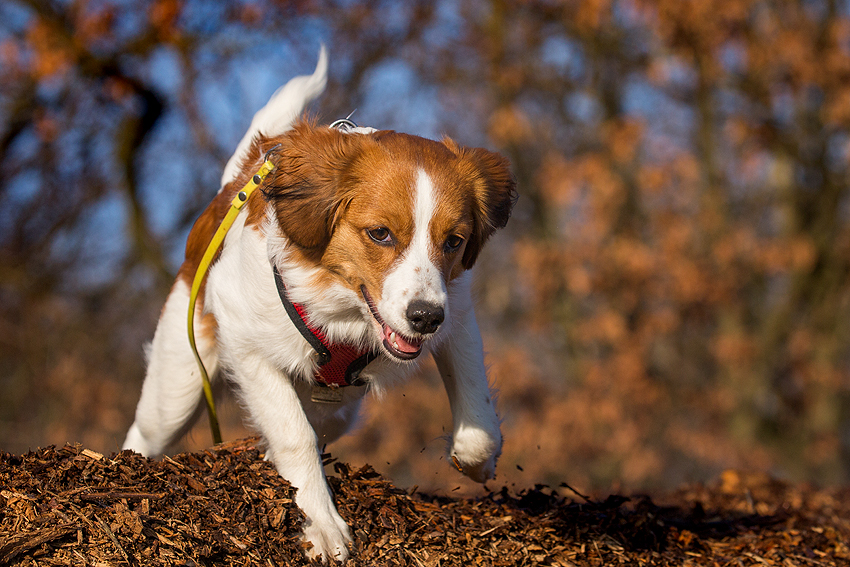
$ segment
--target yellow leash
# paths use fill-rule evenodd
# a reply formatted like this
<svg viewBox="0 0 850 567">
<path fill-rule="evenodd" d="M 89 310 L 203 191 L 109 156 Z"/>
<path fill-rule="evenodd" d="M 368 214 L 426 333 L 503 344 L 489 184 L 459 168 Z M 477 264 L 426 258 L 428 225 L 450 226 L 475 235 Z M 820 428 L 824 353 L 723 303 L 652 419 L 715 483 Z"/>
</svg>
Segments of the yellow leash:
<svg viewBox="0 0 850 567">
<path fill-rule="evenodd" d="M 188 313 L 188 331 L 189 341 L 201 373 L 211 429 L 214 443 L 218 444 L 222 442 L 221 434 L 211 385 L 209 377 L 197 349 L 194 331 L 194 318 L 196 301 L 202 283 L 210 265 L 218 249 L 243 206 L 254 191 L 262 182 L 275 166 L 268 158 L 268 152 L 265 161 L 256 173 L 233 199 L 229 209 L 209 244 L 196 271 L 191 289 Z"/>
</svg>

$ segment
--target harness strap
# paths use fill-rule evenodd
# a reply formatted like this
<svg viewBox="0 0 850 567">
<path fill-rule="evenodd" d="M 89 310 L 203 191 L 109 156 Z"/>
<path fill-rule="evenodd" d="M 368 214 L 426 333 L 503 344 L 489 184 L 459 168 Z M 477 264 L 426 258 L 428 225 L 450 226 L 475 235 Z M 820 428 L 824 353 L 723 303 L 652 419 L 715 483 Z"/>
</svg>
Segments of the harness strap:
<svg viewBox="0 0 850 567">
<path fill-rule="evenodd" d="M 319 385 L 335 388 L 354 385 L 363 385 L 359 379 L 359 374 L 370 362 L 379 356 L 377 352 L 348 343 L 331 343 L 322 330 L 308 325 L 306 313 L 302 306 L 290 300 L 284 283 L 278 269 L 275 265 L 273 269 L 277 290 L 282 303 L 291 320 L 304 338 L 316 352 L 318 367 L 314 376 Z"/>
<path fill-rule="evenodd" d="M 194 326 L 195 306 L 201 285 L 214 258 L 229 229 L 236 219 L 241 209 L 254 191 L 274 168 L 274 164 L 267 158 L 258 171 L 235 196 L 232 201 L 229 209 L 212 238 L 202 258 L 194 277 L 193 283 L 191 288 L 187 322 L 189 342 L 198 365 L 201 375 L 212 435 L 215 444 L 219 444 L 222 440 L 211 384 L 208 374 L 199 354 L 195 341 Z"/>
</svg>

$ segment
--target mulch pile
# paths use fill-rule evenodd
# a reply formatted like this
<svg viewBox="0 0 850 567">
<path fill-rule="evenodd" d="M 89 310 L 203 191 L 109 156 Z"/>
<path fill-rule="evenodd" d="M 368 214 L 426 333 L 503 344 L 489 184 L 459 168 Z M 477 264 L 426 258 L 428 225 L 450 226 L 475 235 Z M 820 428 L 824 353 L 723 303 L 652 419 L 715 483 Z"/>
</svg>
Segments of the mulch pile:
<svg viewBox="0 0 850 567">
<path fill-rule="evenodd" d="M 474 500 L 427 496 L 398 489 L 368 466 L 357 470 L 338 462 L 330 480 L 340 512 L 352 528 L 354 551 L 346 565 L 474 566 L 483 565 L 686 565 L 701 566 L 798 565 L 827 566 L 850 565 L 850 489 L 826 491 L 782 483 L 764 476 L 727 472 L 712 486 L 691 486 L 657 497 L 611 495 L 603 499 L 587 499 L 565 485 L 553 488 L 540 486 L 514 494 L 505 489 Z M 50 447 L 20 456 L 0 453 L 0 565 L 179 565 L 305 565 L 298 535 L 302 514 L 294 503 L 294 491 L 265 460 L 251 440 L 154 461 L 126 451 L 107 457 L 78 446 Z"/>
</svg>

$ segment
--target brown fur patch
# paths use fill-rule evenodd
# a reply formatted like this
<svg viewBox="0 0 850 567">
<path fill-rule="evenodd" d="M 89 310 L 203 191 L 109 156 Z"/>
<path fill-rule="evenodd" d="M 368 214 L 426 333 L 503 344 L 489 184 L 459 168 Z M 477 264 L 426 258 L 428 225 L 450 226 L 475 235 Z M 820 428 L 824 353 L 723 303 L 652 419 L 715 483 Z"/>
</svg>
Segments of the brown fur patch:
<svg viewBox="0 0 850 567">
<path fill-rule="evenodd" d="M 244 166 L 236 179 L 226 185 L 214 198 L 196 221 L 188 235 L 184 261 L 178 271 L 176 280 L 183 280 L 190 290 L 201 261 L 214 235 L 231 206 L 231 202 L 238 191 L 242 189 L 254 172 L 247 174 Z M 265 203 L 259 190 L 253 193 L 243 208 L 247 213 L 246 226 L 254 226 L 260 223 L 265 209 Z M 217 322 L 212 314 L 205 314 L 195 331 L 199 337 L 214 338 L 217 327 Z M 202 312 L 204 303 L 207 278 L 205 277 L 201 283 L 196 302 L 196 312 Z M 221 247 L 218 248 L 209 267 L 213 266 L 221 255 Z M 258 164 L 254 171 L 260 168 Z"/>
</svg>

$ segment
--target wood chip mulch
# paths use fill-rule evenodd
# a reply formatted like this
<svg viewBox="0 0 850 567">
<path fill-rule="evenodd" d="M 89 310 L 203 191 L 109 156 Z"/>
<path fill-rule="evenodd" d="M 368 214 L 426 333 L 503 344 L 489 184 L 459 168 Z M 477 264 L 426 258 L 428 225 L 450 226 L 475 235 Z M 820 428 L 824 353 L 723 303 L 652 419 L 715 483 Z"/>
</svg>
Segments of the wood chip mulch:
<svg viewBox="0 0 850 567">
<path fill-rule="evenodd" d="M 850 489 L 822 490 L 731 471 L 709 486 L 691 486 L 656 497 L 612 495 L 597 499 L 586 498 L 565 485 L 552 488 L 539 486 L 516 493 L 503 489 L 476 500 L 436 497 L 398 489 L 368 466 L 356 470 L 337 462 L 330 480 L 340 512 L 352 528 L 354 544 L 349 566 L 409 565 L 414 567 L 552 565 L 828 566 L 850 566 Z M 294 503 L 294 491 L 265 460 L 252 440 L 222 445 L 203 452 L 151 460 L 127 451 L 107 457 L 78 446 L 50 447 L 19 456 L 0 452 L 0 565 L 152 565 L 230 565 L 261 566 L 306 565 L 298 534 L 303 516 Z"/>
</svg>

